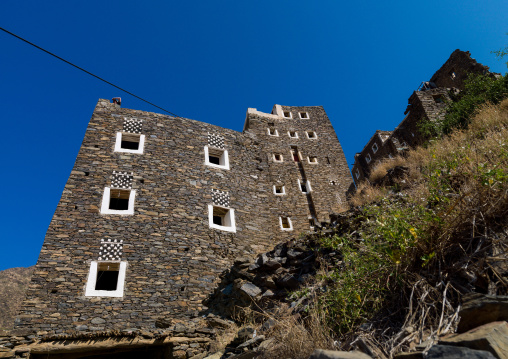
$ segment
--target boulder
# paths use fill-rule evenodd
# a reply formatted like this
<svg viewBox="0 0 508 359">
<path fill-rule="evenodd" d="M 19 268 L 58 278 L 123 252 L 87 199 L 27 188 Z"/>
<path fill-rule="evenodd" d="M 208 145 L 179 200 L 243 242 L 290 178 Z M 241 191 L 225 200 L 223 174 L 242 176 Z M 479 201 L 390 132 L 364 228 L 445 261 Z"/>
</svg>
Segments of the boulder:
<svg viewBox="0 0 508 359">
<path fill-rule="evenodd" d="M 262 293 L 262 290 L 260 288 L 253 284 L 249 282 L 246 283 L 245 283 L 240 287 L 240 291 L 252 298 L 256 297 L 257 296 Z"/>
<path fill-rule="evenodd" d="M 464 347 L 453 346 L 443 345 L 435 345 L 430 348 L 427 354 L 426 359 L 486 359 L 496 359 L 490 352 L 481 350 L 475 350 Z"/>
<path fill-rule="evenodd" d="M 439 344 L 446 345 L 466 347 L 471 349 L 488 351 L 494 355 L 497 359 L 508 359 L 508 322 L 494 322 L 476 328 L 464 333 L 450 336 L 439 340 Z"/>
<path fill-rule="evenodd" d="M 311 355 L 308 359 L 369 359 L 373 358 L 368 355 L 358 351 L 353 351 L 349 352 L 343 351 L 334 351 L 328 350 L 316 349 Z"/>
<path fill-rule="evenodd" d="M 491 322 L 500 321 L 508 321 L 508 296 L 498 296 L 486 295 L 475 293 L 464 298 L 464 303 L 459 315 L 461 319 L 458 325 L 457 332 L 462 333 L 466 332 L 474 328 Z"/>
</svg>

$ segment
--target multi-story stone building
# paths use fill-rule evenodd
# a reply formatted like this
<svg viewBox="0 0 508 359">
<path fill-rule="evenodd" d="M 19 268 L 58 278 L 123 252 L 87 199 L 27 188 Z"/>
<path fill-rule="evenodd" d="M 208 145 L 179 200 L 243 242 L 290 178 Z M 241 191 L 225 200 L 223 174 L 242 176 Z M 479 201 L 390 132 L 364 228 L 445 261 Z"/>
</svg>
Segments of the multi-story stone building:
<svg viewBox="0 0 508 359">
<path fill-rule="evenodd" d="M 480 74 L 490 74 L 488 67 L 481 64 L 471 57 L 469 52 L 465 52 L 457 49 L 450 56 L 440 69 L 431 77 L 430 81 L 424 82 L 412 94 L 408 100 L 408 105 L 404 113 L 405 117 L 393 131 L 376 131 L 361 152 L 355 154 L 355 162 L 352 170 L 354 181 L 358 183 L 369 177 L 372 170 L 381 160 L 401 154 L 407 149 L 420 145 L 425 141 L 425 136 L 421 133 L 420 125 L 427 120 L 435 121 L 443 118 L 445 114 L 446 103 L 451 101 L 450 95 L 451 91 L 457 93 L 464 88 L 464 81 L 471 73 Z"/>
<path fill-rule="evenodd" d="M 157 321 L 195 317 L 204 311 L 203 300 L 212 293 L 218 282 L 219 275 L 239 257 L 252 256 L 270 249 L 278 242 L 311 230 L 329 219 L 330 212 L 340 212 L 351 177 L 340 143 L 324 110 L 321 106 L 295 107 L 275 105 L 271 115 L 249 108 L 242 133 L 197 121 L 123 108 L 106 100 L 99 100 L 87 129 L 81 148 L 47 233 L 22 309 L 16 321 L 16 329 L 28 328 L 49 333 L 62 333 L 133 328 L 155 328 Z"/>
</svg>

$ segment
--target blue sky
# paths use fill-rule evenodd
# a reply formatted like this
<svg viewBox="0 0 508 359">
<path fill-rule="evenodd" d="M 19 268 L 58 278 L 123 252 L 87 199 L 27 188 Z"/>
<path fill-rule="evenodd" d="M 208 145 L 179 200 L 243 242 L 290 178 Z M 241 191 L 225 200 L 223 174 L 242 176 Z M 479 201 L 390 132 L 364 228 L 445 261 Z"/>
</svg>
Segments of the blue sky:
<svg viewBox="0 0 508 359">
<path fill-rule="evenodd" d="M 1 0 L 0 5 L 0 26 L 5 28 L 146 99 L 181 116 L 241 131 L 248 106 L 269 113 L 274 104 L 302 106 L 323 105 L 335 128 L 349 164 L 376 129 L 391 130 L 402 120 L 408 98 L 421 82 L 429 79 L 455 49 L 469 50 L 474 58 L 497 72 L 506 72 L 506 66 L 489 53 L 508 44 L 507 0 L 411 1 L 174 1 L 35 1 Z M 0 211 L 1 238 L 0 269 L 35 264 L 48 226 L 72 168 L 93 109 L 99 98 L 123 97 L 122 107 L 156 112 L 160 111 L 93 78 L 0 31 L 0 92 L 3 157 L 0 180 L 2 192 Z"/>
</svg>

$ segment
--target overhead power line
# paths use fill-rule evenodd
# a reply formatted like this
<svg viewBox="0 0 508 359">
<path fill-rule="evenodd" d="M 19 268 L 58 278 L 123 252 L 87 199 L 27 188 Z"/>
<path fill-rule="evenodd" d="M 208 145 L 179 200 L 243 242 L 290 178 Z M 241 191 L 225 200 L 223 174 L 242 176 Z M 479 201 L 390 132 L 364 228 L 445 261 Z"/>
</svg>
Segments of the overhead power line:
<svg viewBox="0 0 508 359">
<path fill-rule="evenodd" d="M 12 36 L 17 38 L 42 51 L 70 65 L 98 79 L 126 93 L 159 109 L 176 117 L 180 117 L 175 114 L 159 106 L 155 105 L 155 104 L 136 95 L 131 92 L 124 89 L 98 76 L 78 66 L 47 50 L 9 31 L 1 27 L 0 26 L 0 30 L 5 32 Z"/>
</svg>

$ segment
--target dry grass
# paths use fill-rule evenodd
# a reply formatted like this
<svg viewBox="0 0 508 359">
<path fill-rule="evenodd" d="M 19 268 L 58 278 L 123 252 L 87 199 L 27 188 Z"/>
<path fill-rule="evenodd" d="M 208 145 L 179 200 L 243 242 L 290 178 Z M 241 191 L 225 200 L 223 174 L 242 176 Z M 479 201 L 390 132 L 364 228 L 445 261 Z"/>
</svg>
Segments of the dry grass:
<svg viewBox="0 0 508 359">
<path fill-rule="evenodd" d="M 326 322 L 322 317 L 323 313 L 311 308 L 307 316 L 303 318 L 298 314 L 294 314 L 287 304 L 283 304 L 276 313 L 268 317 L 277 323 L 266 333 L 268 337 L 273 339 L 273 343 L 269 349 L 261 354 L 260 358 L 265 359 L 281 358 L 302 359 L 307 359 L 315 349 L 334 349 L 334 341 L 331 335 L 331 330 L 327 327 Z"/>
<path fill-rule="evenodd" d="M 367 182 L 363 182 L 359 184 L 356 193 L 350 197 L 349 201 L 350 205 L 355 206 L 360 206 L 380 200 L 382 198 L 386 197 L 388 190 L 384 188 L 378 186 L 374 186 Z"/>
<path fill-rule="evenodd" d="M 368 179 L 373 183 L 378 181 L 383 178 L 387 174 L 389 170 L 394 168 L 398 166 L 405 166 L 407 161 L 403 156 L 397 156 L 393 158 L 388 158 L 381 161 L 372 171 Z"/>
</svg>

